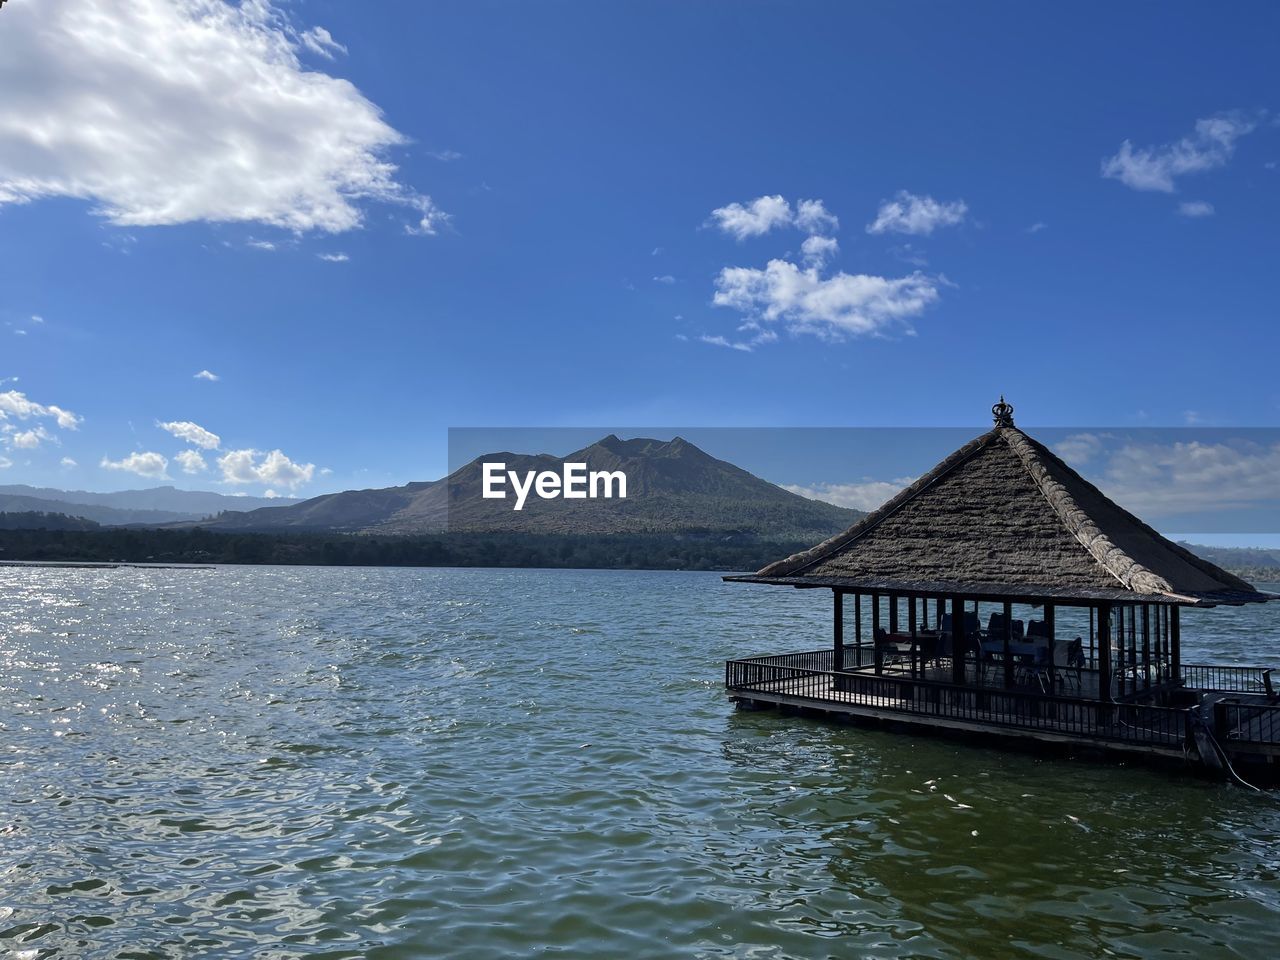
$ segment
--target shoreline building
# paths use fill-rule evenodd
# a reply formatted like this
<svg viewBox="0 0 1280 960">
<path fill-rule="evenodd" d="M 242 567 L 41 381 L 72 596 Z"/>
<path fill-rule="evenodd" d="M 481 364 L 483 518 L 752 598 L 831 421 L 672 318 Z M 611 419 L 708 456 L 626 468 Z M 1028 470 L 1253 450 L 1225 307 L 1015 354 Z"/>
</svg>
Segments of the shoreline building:
<svg viewBox="0 0 1280 960">
<path fill-rule="evenodd" d="M 724 577 L 729 581 L 832 591 L 833 643 L 823 650 L 735 659 L 726 664 L 726 689 L 739 706 L 787 708 L 940 733 L 1193 763 L 1203 770 L 1229 772 L 1242 765 L 1271 780 L 1280 772 L 1280 704 L 1266 668 L 1184 663 L 1181 650 L 1182 610 L 1279 600 L 1172 542 L 1111 500 L 1013 422 L 1013 408 L 1002 399 L 992 408 L 994 426 L 843 533 L 749 575 Z"/>
</svg>

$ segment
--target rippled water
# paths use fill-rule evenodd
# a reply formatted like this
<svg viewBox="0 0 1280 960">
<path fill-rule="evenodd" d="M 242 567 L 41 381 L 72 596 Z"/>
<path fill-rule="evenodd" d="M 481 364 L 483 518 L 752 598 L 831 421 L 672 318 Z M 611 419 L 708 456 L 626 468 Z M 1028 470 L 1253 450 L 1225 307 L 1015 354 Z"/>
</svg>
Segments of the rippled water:
<svg viewBox="0 0 1280 960">
<path fill-rule="evenodd" d="M 1275 957 L 1280 941 L 1280 804 L 1262 795 L 1139 769 L 1033 758 L 765 713 L 735 713 L 720 688 L 726 656 L 823 646 L 828 636 L 829 599 L 804 592 L 722 584 L 715 574 L 549 571 L 224 568 L 211 571 L 0 569 L 0 750 L 4 811 L 0 829 L 0 946 L 16 957 L 836 957 Z M 1189 659 L 1279 661 L 1280 609 L 1191 613 L 1183 619 Z"/>
</svg>

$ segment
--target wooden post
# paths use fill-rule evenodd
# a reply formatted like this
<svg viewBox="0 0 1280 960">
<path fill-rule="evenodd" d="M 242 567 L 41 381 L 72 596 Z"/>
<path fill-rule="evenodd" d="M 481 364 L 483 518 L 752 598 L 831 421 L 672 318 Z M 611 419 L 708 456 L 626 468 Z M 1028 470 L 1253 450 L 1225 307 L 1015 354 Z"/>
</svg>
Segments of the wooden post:
<svg viewBox="0 0 1280 960">
<path fill-rule="evenodd" d="M 862 625 L 861 592 L 855 593 L 855 629 L 856 651 L 856 666 L 860 669 L 863 665 L 863 644 Z"/>
<path fill-rule="evenodd" d="M 1116 679 L 1118 696 L 1123 697 L 1126 691 L 1125 669 L 1126 665 L 1125 652 L 1125 635 L 1124 622 L 1125 608 L 1123 604 L 1116 604 L 1113 609 L 1112 625 L 1113 645 L 1119 669 L 1118 677 Z"/>
<path fill-rule="evenodd" d="M 951 635 L 952 657 L 952 679 L 954 684 L 961 685 L 965 684 L 965 655 L 966 641 L 964 600 L 959 596 L 953 595 L 951 599 L 951 610 L 952 628 Z"/>
<path fill-rule="evenodd" d="M 897 594 L 889 593 L 889 634 L 895 634 L 899 632 L 899 604 L 900 598 Z"/>
<path fill-rule="evenodd" d="M 1099 689 L 1098 698 L 1104 702 L 1110 702 L 1112 698 L 1111 685 L 1112 681 L 1111 638 L 1111 604 L 1105 603 L 1099 605 L 1097 609 L 1098 674 Z"/>
<path fill-rule="evenodd" d="M 1090 605 L 1089 610 L 1088 652 L 1089 661 L 1096 661 L 1096 651 L 1095 638 L 1096 634 L 1095 619 L 1095 608 Z"/>
<path fill-rule="evenodd" d="M 1048 639 L 1048 674 L 1050 682 L 1050 694 L 1056 693 L 1057 689 L 1055 658 L 1056 630 L 1056 612 L 1054 604 L 1045 602 L 1044 607 L 1044 619 L 1045 629 Z"/>
<path fill-rule="evenodd" d="M 917 599 L 913 596 L 908 599 L 909 604 L 908 613 L 908 628 L 912 639 L 911 654 L 911 672 L 913 677 L 917 676 L 917 667 L 919 656 L 919 652 L 917 632 Z"/>
<path fill-rule="evenodd" d="M 1170 649 L 1170 667 L 1171 677 L 1175 683 L 1182 685 L 1180 643 L 1180 607 L 1176 604 L 1170 608 L 1169 615 Z"/>
<path fill-rule="evenodd" d="M 1148 689 L 1151 685 L 1151 659 L 1150 626 L 1150 605 L 1145 603 L 1142 606 L 1142 658 L 1143 686 Z"/>
<path fill-rule="evenodd" d="M 1003 605 L 1003 611 L 1004 625 L 1002 638 L 1003 650 L 1002 649 L 1004 686 L 1008 689 L 1014 687 L 1014 666 L 1011 649 L 1012 637 L 1012 602 L 1006 601 Z"/>
<path fill-rule="evenodd" d="M 844 594 L 838 589 L 833 589 L 833 670 L 838 671 L 844 670 L 844 626 L 843 622 L 844 604 Z"/>
<path fill-rule="evenodd" d="M 872 636 L 874 671 L 878 675 L 883 673 L 883 649 L 879 640 L 881 618 L 880 613 L 880 595 L 874 591 L 871 595 L 872 605 Z"/>
</svg>

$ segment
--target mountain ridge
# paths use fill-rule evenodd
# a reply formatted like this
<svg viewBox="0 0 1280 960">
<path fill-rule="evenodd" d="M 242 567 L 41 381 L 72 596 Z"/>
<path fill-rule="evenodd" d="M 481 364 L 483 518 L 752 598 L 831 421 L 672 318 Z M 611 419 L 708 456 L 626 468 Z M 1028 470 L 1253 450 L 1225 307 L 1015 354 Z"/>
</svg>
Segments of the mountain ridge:
<svg viewBox="0 0 1280 960">
<path fill-rule="evenodd" d="M 440 480 L 328 494 L 288 506 L 221 516 L 204 526 L 212 530 L 279 531 L 288 530 L 405 535 L 443 532 L 568 534 L 670 533 L 692 531 L 748 534 L 767 539 L 822 539 L 851 525 L 862 513 L 797 495 L 709 454 L 680 436 L 667 441 L 641 437 L 624 440 L 613 433 L 565 456 L 503 452 L 479 456 Z M 623 471 L 628 479 L 626 499 L 527 500 L 522 511 L 512 510 L 513 501 L 482 498 L 482 463 L 500 462 L 519 475 L 548 471 L 560 473 L 565 463 L 586 463 L 590 471 Z"/>
</svg>

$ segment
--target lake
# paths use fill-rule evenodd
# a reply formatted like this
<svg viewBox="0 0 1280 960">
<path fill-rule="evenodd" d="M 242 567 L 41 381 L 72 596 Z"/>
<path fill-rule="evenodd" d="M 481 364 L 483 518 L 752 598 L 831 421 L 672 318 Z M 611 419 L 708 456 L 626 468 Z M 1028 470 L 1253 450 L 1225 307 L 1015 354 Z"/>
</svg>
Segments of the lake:
<svg viewBox="0 0 1280 960">
<path fill-rule="evenodd" d="M 1037 758 L 763 712 L 735 712 L 722 690 L 725 658 L 819 647 L 829 642 L 828 594 L 721 583 L 717 574 L 589 571 L 227 567 L 210 570 L 0 568 L 0 771 L 5 779 L 0 837 L 0 946 L 16 958 L 345 957 L 747 957 L 1275 957 L 1280 943 L 1280 798 L 1135 767 Z M 1280 605 L 1186 613 L 1184 660 L 1280 663 Z"/>
</svg>

